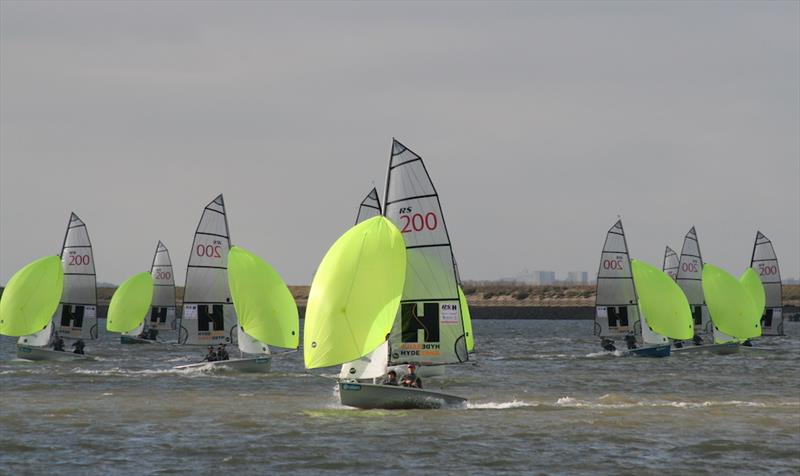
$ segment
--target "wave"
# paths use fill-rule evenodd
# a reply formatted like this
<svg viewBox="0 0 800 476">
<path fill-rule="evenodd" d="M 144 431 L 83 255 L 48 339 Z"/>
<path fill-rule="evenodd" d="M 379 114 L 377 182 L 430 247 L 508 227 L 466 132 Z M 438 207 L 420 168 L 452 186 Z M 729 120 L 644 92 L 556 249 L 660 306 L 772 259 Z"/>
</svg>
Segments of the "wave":
<svg viewBox="0 0 800 476">
<path fill-rule="evenodd" d="M 500 410 L 509 409 L 540 406 L 538 403 L 515 400 L 508 402 L 490 402 L 476 403 L 468 402 L 465 406 L 466 409 L 471 410 L 498 409 Z"/>
<path fill-rule="evenodd" d="M 555 403 L 555 407 L 580 408 L 613 409 L 643 407 L 671 407 L 685 409 L 689 409 L 713 407 L 763 407 L 761 408 L 780 406 L 800 406 L 800 401 L 760 402 L 737 400 L 728 400 L 716 401 L 712 400 L 699 402 L 658 400 L 650 401 L 639 401 L 619 396 L 605 395 L 594 401 L 582 400 L 567 396 L 557 399 Z"/>
</svg>

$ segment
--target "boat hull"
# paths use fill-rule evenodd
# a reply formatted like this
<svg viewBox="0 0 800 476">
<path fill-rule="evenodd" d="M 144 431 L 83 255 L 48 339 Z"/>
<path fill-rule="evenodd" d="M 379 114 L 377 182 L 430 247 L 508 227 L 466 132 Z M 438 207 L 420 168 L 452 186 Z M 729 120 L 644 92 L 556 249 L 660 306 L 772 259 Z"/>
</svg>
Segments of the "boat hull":
<svg viewBox="0 0 800 476">
<path fill-rule="evenodd" d="M 221 361 L 205 362 L 184 365 L 173 367 L 177 370 L 196 369 L 207 369 L 211 370 L 217 368 L 224 367 L 236 371 L 246 373 L 267 373 L 271 371 L 271 356 L 259 356 L 259 357 L 239 359 L 233 359 Z"/>
<path fill-rule="evenodd" d="M 407 387 L 345 382 L 339 382 L 341 404 L 362 409 L 431 409 L 462 405 L 468 402 L 466 398 L 444 393 Z"/>
<path fill-rule="evenodd" d="M 726 355 L 738 353 L 741 346 L 737 343 L 733 342 L 732 343 L 712 344 L 699 345 L 695 346 L 696 345 L 685 346 L 681 348 L 673 348 L 672 352 L 679 355 L 683 354 L 706 353 L 712 353 L 720 355 Z"/>
<path fill-rule="evenodd" d="M 44 348 L 17 344 L 17 357 L 22 359 L 34 361 L 90 361 L 95 360 L 93 357 L 82 354 L 77 354 L 65 351 L 57 351 Z"/>
<path fill-rule="evenodd" d="M 638 348 L 625 351 L 625 355 L 633 356 L 638 357 L 645 357 L 656 358 L 667 357 L 670 355 L 671 347 L 668 343 L 664 345 L 660 345 L 649 347 Z"/>
</svg>

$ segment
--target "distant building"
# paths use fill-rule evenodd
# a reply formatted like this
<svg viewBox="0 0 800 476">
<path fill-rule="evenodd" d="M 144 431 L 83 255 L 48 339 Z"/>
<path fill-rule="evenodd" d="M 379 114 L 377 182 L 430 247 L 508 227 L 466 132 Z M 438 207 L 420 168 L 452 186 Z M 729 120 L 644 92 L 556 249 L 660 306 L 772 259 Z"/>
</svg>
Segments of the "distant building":
<svg viewBox="0 0 800 476">
<path fill-rule="evenodd" d="M 554 271 L 533 271 L 533 284 L 538 285 L 550 285 L 556 283 L 556 277 Z"/>
<path fill-rule="evenodd" d="M 588 284 L 588 272 L 582 271 L 580 272 L 576 271 L 568 272 L 566 282 L 572 284 Z"/>
</svg>

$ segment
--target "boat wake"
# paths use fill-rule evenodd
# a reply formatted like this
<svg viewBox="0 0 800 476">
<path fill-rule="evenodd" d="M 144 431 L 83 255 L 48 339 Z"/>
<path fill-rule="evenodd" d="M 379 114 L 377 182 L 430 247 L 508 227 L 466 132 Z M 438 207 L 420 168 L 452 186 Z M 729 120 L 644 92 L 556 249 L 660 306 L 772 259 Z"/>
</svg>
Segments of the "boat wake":
<svg viewBox="0 0 800 476">
<path fill-rule="evenodd" d="M 567 396 L 559 398 L 555 403 L 555 407 L 569 408 L 612 409 L 618 409 L 642 407 L 659 408 L 670 407 L 684 409 L 693 409 L 713 407 L 758 407 L 793 406 L 800 406 L 800 401 L 764 402 L 757 402 L 736 400 L 724 401 L 716 401 L 712 400 L 699 402 L 659 400 L 649 401 L 639 401 L 622 397 L 610 395 L 604 395 L 595 401 L 582 400 Z"/>
</svg>

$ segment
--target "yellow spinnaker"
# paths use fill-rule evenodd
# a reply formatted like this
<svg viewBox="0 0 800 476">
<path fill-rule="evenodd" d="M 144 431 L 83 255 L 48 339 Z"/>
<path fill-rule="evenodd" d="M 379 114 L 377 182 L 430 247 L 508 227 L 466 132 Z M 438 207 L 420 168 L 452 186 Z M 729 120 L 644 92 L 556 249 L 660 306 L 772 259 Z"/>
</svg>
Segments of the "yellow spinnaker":
<svg viewBox="0 0 800 476">
<path fill-rule="evenodd" d="M 669 338 L 682 340 L 691 339 L 694 334 L 692 314 L 685 294 L 674 280 L 660 269 L 645 262 L 633 259 L 631 265 L 634 280 L 639 300 L 639 307 L 651 329 L 657 333 Z"/>
<path fill-rule="evenodd" d="M 472 328 L 471 317 L 467 300 L 460 285 L 458 287 L 459 301 L 459 305 L 461 308 L 462 317 L 465 333 L 467 351 L 471 353 L 474 349 L 474 340 Z"/>
<path fill-rule="evenodd" d="M 702 286 L 706 301 L 714 326 L 723 333 L 736 339 L 743 340 L 761 335 L 760 319 L 763 309 L 759 310 L 752 294 L 742 283 L 724 270 L 709 264 L 704 264 L 702 274 Z"/>
<path fill-rule="evenodd" d="M 111 332 L 125 333 L 136 329 L 144 320 L 150 308 L 153 295 L 153 280 L 150 272 L 143 272 L 126 279 L 113 294 L 109 307 L 106 326 L 107 330 Z"/>
<path fill-rule="evenodd" d="M 46 328 L 58 306 L 62 295 L 64 278 L 61 260 L 60 256 L 48 256 L 31 262 L 16 272 L 8 282 L 0 300 L 0 334 L 10 336 L 20 336 L 33 334 Z"/>
<path fill-rule="evenodd" d="M 228 281 L 239 325 L 250 336 L 265 344 L 284 348 L 297 349 L 299 342 L 299 321 L 297 305 L 290 291 L 276 270 L 258 256 L 240 247 L 233 246 L 228 253 Z"/>
<path fill-rule="evenodd" d="M 308 369 L 336 365 L 355 360 L 371 352 L 385 341 L 396 317 L 405 281 L 406 259 L 406 245 L 400 232 L 395 225 L 382 216 L 377 216 L 357 224 L 339 238 L 326 253 L 315 275 L 309 296 L 304 325 L 304 351 L 305 365 Z"/>
</svg>

